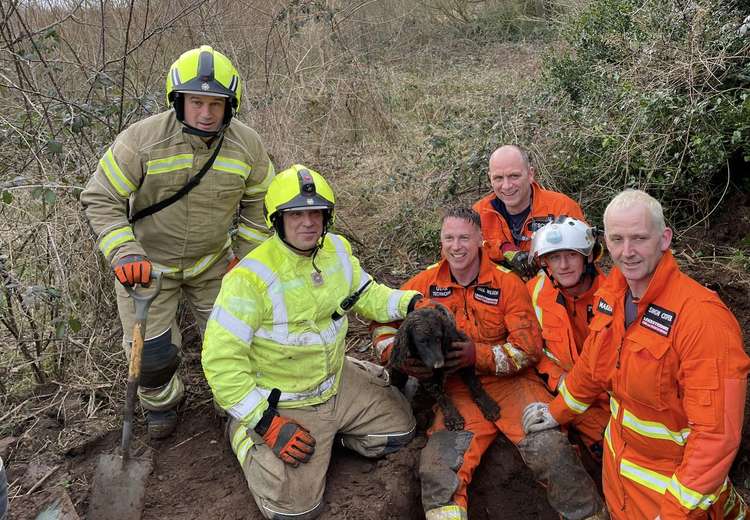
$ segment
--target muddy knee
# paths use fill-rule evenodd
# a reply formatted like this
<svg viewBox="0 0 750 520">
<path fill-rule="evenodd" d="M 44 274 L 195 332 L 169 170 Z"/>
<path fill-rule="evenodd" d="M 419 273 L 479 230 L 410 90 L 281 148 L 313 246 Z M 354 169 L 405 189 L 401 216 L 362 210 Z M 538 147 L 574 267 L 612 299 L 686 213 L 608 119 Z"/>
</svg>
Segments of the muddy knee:
<svg viewBox="0 0 750 520">
<path fill-rule="evenodd" d="M 577 520 L 586 518 L 600 511 L 604 505 L 598 494 L 595 484 L 583 467 L 580 460 L 564 434 L 558 428 L 528 434 L 517 446 L 525 462 L 537 480 L 546 483 L 548 502 L 566 519 Z"/>
<path fill-rule="evenodd" d="M 453 497 L 460 484 L 457 473 L 464 461 L 464 454 L 468 449 L 474 434 L 467 431 L 457 431 L 441 430 L 435 432 L 429 439 L 420 456 L 420 473 L 422 493 L 423 510 L 428 511 L 452 504 Z"/>
</svg>

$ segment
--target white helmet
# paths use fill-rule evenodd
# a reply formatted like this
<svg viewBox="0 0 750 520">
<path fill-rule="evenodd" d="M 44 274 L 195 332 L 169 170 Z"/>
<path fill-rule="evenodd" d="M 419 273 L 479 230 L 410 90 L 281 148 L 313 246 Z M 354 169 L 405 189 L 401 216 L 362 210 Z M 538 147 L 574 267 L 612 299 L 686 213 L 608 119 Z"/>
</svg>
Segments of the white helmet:
<svg viewBox="0 0 750 520">
<path fill-rule="evenodd" d="M 556 220 L 548 223 L 534 232 L 532 236 L 529 257 L 529 261 L 532 265 L 541 257 L 549 253 L 566 250 L 573 250 L 587 258 L 593 251 L 596 241 L 594 229 L 583 222 L 563 215 Z"/>
</svg>

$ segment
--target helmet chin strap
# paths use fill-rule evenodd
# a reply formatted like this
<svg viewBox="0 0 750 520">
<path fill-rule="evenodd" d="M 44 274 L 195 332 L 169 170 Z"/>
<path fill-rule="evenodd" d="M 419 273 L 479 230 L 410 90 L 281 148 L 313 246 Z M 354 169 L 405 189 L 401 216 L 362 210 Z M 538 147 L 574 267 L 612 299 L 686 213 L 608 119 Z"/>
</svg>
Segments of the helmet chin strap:
<svg viewBox="0 0 750 520">
<path fill-rule="evenodd" d="M 584 268 L 576 283 L 573 287 L 578 286 L 585 279 L 587 275 L 591 275 L 593 279 L 593 277 L 596 273 L 593 262 L 589 262 L 588 258 L 586 258 Z M 540 262 L 541 268 L 552 283 L 554 287 L 561 289 L 566 289 L 560 285 L 545 265 Z"/>
</svg>

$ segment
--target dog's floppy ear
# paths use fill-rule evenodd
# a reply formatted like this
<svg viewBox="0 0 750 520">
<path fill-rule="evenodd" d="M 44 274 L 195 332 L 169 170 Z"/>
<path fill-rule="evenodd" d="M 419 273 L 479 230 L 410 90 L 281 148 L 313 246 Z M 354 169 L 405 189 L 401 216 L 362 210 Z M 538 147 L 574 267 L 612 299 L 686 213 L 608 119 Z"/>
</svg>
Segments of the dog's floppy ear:
<svg viewBox="0 0 750 520">
<path fill-rule="evenodd" d="M 409 353 L 410 347 L 409 343 L 410 339 L 408 331 L 408 326 L 405 327 L 403 322 L 394 338 L 394 342 L 389 361 L 389 366 L 396 367 L 402 367 L 407 359 Z"/>
</svg>

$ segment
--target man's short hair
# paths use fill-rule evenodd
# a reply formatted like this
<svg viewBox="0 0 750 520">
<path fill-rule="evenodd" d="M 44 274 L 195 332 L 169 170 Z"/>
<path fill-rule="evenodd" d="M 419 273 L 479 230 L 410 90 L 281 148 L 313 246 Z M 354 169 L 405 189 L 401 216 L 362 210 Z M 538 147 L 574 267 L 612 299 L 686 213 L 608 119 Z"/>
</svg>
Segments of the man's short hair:
<svg viewBox="0 0 750 520">
<path fill-rule="evenodd" d="M 445 209 L 444 211 L 441 223 L 444 223 L 447 218 L 455 218 L 460 219 L 472 224 L 476 227 L 481 230 L 481 220 L 479 214 L 471 208 L 462 206 L 456 206 Z"/>
<path fill-rule="evenodd" d="M 606 233 L 608 217 L 612 211 L 628 208 L 638 205 L 645 207 L 651 216 L 652 221 L 658 232 L 662 232 L 666 227 L 662 206 L 659 201 L 644 191 L 632 189 L 627 189 L 616 195 L 610 202 L 605 210 L 603 218 Z"/>
</svg>

